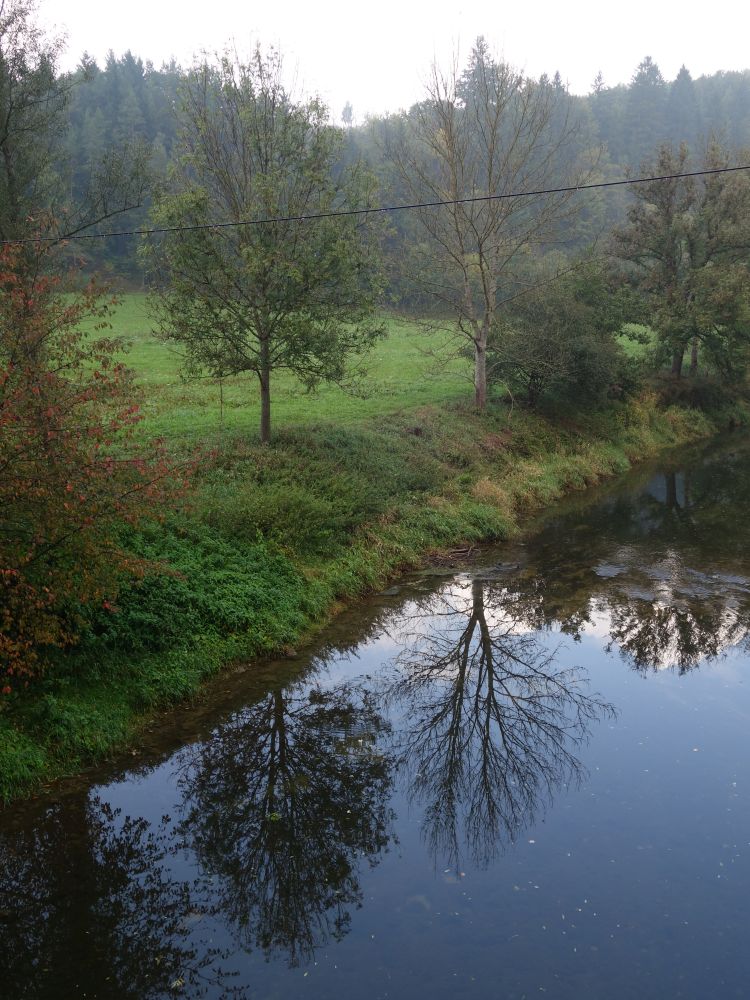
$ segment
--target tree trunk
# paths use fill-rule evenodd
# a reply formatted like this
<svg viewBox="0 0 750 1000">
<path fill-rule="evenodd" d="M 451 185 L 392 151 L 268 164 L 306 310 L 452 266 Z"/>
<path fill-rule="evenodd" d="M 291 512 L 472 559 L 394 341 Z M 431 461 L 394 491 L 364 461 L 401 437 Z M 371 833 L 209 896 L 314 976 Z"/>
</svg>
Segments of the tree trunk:
<svg viewBox="0 0 750 1000">
<path fill-rule="evenodd" d="M 475 342 L 475 374 L 474 378 L 475 390 L 475 404 L 478 410 L 482 411 L 486 408 L 487 396 L 487 383 L 486 362 L 487 340 L 486 330 L 482 330 L 478 338 Z"/>
<path fill-rule="evenodd" d="M 675 472 L 665 473 L 665 499 L 666 507 L 671 510 L 678 509 L 679 507 L 677 496 L 677 482 Z"/>
<path fill-rule="evenodd" d="M 699 346 L 698 341 L 698 337 L 693 337 L 691 347 L 691 356 L 689 372 L 690 376 L 692 377 L 696 376 L 698 368 L 698 352 Z"/>
<path fill-rule="evenodd" d="M 270 442 L 271 432 L 271 412 L 270 379 L 271 374 L 270 365 L 270 344 L 268 336 L 261 336 L 260 341 L 260 366 L 258 372 L 260 384 L 261 409 L 260 436 L 261 443 L 265 444 Z"/>
<path fill-rule="evenodd" d="M 260 440 L 263 444 L 270 442 L 271 431 L 270 380 L 270 373 L 266 372 L 260 376 L 261 411 L 260 426 Z"/>
<path fill-rule="evenodd" d="M 678 379 L 681 377 L 684 354 L 684 348 L 683 346 L 675 348 L 672 359 L 671 374 Z"/>
</svg>

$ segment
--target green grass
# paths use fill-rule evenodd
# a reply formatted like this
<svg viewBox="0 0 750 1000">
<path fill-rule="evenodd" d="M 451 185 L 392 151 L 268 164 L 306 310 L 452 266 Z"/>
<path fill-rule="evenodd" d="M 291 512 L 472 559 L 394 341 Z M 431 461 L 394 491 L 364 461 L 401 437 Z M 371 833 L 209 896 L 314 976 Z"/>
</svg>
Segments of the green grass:
<svg viewBox="0 0 750 1000">
<path fill-rule="evenodd" d="M 47 674 L 30 689 L 7 698 L 0 713 L 0 800 L 26 794 L 42 781 L 76 770 L 137 738 L 139 726 L 152 710 L 195 695 L 202 682 L 230 659 L 265 656 L 297 644 L 326 621 L 338 606 L 382 585 L 398 571 L 417 564 L 427 552 L 462 542 L 507 539 L 530 513 L 571 490 L 584 488 L 668 447 L 708 435 L 716 428 L 699 413 L 659 408 L 654 395 L 557 424 L 516 408 L 511 416 L 500 404 L 480 415 L 471 408 L 469 384 L 452 375 L 430 378 L 411 323 L 390 319 L 390 337 L 373 353 L 372 373 L 380 389 L 365 400 L 355 400 L 330 387 L 309 398 L 290 380 L 278 380 L 274 440 L 269 447 L 257 444 L 257 402 L 246 384 L 234 384 L 219 448 L 199 466 L 188 506 L 162 522 L 122 531 L 122 545 L 154 566 L 142 581 L 123 583 L 115 612 L 102 608 L 75 609 L 88 621 L 79 646 L 65 655 L 50 653 Z M 214 385 L 181 385 L 177 359 L 150 334 L 143 296 L 129 295 L 117 313 L 114 332 L 133 341 L 130 363 L 139 373 L 147 395 L 146 432 L 165 434 L 175 450 L 217 443 L 218 412 Z"/>
<path fill-rule="evenodd" d="M 351 395 L 334 385 L 323 385 L 314 393 L 306 393 L 295 378 L 284 372 L 272 378 L 272 418 L 274 429 L 323 421 L 349 424 L 431 403 L 441 403 L 465 398 L 471 393 L 471 372 L 469 362 L 454 361 L 447 370 L 435 374 L 429 353 L 440 344 L 440 335 L 421 331 L 417 323 L 386 314 L 387 338 L 377 343 L 367 360 L 369 375 L 365 385 L 366 398 Z M 256 435 L 260 417 L 259 393 L 256 377 L 252 374 L 225 379 L 223 389 L 223 429 L 219 384 L 209 379 L 184 383 L 180 376 L 181 360 L 177 346 L 159 341 L 153 333 L 146 295 L 136 293 L 124 293 L 112 319 L 113 335 L 122 337 L 131 346 L 124 360 L 136 371 L 147 392 L 145 430 L 158 436 L 177 437 L 184 440 L 215 438 L 222 428 L 225 433 L 242 430 L 250 436 Z"/>
<path fill-rule="evenodd" d="M 631 358 L 640 359 L 645 357 L 657 346 L 657 333 L 648 325 L 634 323 L 626 323 L 622 329 L 622 333 L 618 338 L 618 342 L 626 354 Z"/>
</svg>

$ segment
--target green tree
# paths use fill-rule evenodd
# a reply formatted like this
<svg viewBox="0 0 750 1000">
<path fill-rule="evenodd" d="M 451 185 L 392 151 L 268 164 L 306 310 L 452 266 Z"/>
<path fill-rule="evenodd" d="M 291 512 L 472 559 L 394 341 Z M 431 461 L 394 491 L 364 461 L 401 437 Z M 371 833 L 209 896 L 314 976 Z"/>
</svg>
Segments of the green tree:
<svg viewBox="0 0 750 1000">
<path fill-rule="evenodd" d="M 651 324 L 658 333 L 662 356 L 671 358 L 671 375 L 680 378 L 686 352 L 691 345 L 691 374 L 697 372 L 699 347 L 702 343 L 708 358 L 725 379 L 734 379 L 746 368 L 746 353 L 750 338 L 750 296 L 748 292 L 748 263 L 750 256 L 750 179 L 745 172 L 714 174 L 698 178 L 676 176 L 635 186 L 627 225 L 615 232 L 614 251 L 626 264 L 631 278 L 651 309 Z M 655 161 L 642 165 L 641 174 L 658 176 L 677 175 L 691 171 L 688 149 L 684 144 L 677 150 L 668 145 L 660 147 Z M 714 141 L 703 158 L 702 169 L 717 170 L 731 166 L 732 158 Z"/>
<path fill-rule="evenodd" d="M 378 252 L 375 227 L 363 216 L 323 217 L 328 213 L 362 208 L 372 203 L 372 180 L 363 168 L 340 166 L 343 134 L 328 123 L 328 111 L 320 100 L 295 101 L 282 84 L 280 57 L 256 50 L 248 63 L 224 56 L 216 65 L 200 64 L 188 76 L 183 92 L 181 149 L 167 188 L 155 199 L 154 225 L 176 229 L 144 248 L 155 286 L 153 304 L 162 335 L 186 346 L 186 371 L 193 375 L 206 372 L 215 377 L 251 372 L 258 377 L 261 399 L 260 440 L 269 441 L 271 428 L 271 376 L 279 370 L 291 371 L 310 389 L 322 380 L 346 384 L 352 377 L 349 359 L 364 352 L 383 331 L 372 319 L 379 288 Z M 320 216 L 313 221 L 300 221 L 300 216 Z"/>
<path fill-rule="evenodd" d="M 669 138 L 676 143 L 685 143 L 689 146 L 693 145 L 702 132 L 701 114 L 695 90 L 694 82 L 688 69 L 683 65 L 669 88 L 669 93 L 667 105 L 667 122 Z"/>
<path fill-rule="evenodd" d="M 665 134 L 665 121 L 668 92 L 667 86 L 659 68 L 650 56 L 646 56 L 638 66 L 632 78 L 628 91 L 623 125 L 624 129 L 626 163 L 633 165 L 645 157 L 654 146 Z"/>
<path fill-rule="evenodd" d="M 60 41 L 47 39 L 34 22 L 35 6 L 33 0 L 0 0 L 0 240 L 10 240 L 28 234 L 29 222 L 39 210 L 52 204 L 59 181 L 52 167 L 65 124 L 64 112 L 68 94 L 67 88 L 56 76 L 56 62 L 60 48 Z"/>
<path fill-rule="evenodd" d="M 8 242 L 0 248 L 0 508 L 3 514 L 0 536 L 0 676 L 4 680 L 34 673 L 44 662 L 42 651 L 71 645 L 79 632 L 81 607 L 115 595 L 120 576 L 137 568 L 115 542 L 116 524 L 154 512 L 155 504 L 166 503 L 171 472 L 160 450 L 134 440 L 138 396 L 128 371 L 114 358 L 120 344 L 100 334 L 107 324 L 108 305 L 99 286 L 67 283 L 64 238 L 116 213 L 141 199 L 145 177 L 140 161 L 128 162 L 118 155 L 106 154 L 80 202 L 71 202 L 70 189 L 52 167 L 65 162 L 63 142 L 68 91 L 55 74 L 57 43 L 47 41 L 34 22 L 35 6 L 26 0 L 0 0 L 0 238 Z"/>
<path fill-rule="evenodd" d="M 550 401 L 571 405 L 581 410 L 599 407 L 609 398 L 624 396 L 637 385 L 637 375 L 634 365 L 629 362 L 616 337 L 633 308 L 627 289 L 611 289 L 605 269 L 598 262 L 581 263 L 559 275 L 547 268 L 547 281 L 538 273 L 532 287 L 510 300 L 490 338 L 488 355 L 490 380 L 502 385 L 515 399 L 517 395 L 531 408 Z"/>
<path fill-rule="evenodd" d="M 64 136 L 68 126 L 68 104 L 73 81 L 56 73 L 60 42 L 46 37 L 35 22 L 36 5 L 34 0 L 0 0 L 0 240 L 13 240 L 36 236 L 62 240 L 142 203 L 147 181 L 145 154 L 136 143 L 131 144 L 125 157 L 117 150 L 105 149 L 78 190 L 71 192 L 69 178 L 70 164 L 65 152 Z M 35 268 L 38 260 L 32 250 L 29 266 Z"/>
</svg>

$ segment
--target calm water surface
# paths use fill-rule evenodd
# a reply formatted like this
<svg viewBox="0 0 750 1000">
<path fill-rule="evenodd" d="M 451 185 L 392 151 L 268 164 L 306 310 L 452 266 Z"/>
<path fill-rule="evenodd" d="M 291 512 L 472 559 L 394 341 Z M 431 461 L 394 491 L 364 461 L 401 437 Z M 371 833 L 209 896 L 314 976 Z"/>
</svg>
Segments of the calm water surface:
<svg viewBox="0 0 750 1000">
<path fill-rule="evenodd" d="M 539 522 L 525 542 L 486 552 L 468 572 L 416 574 L 340 620 L 313 648 L 290 660 L 220 678 L 204 703 L 148 735 L 135 756 L 0 815 L 0 993 L 4 997 L 159 997 L 328 998 L 595 998 L 750 997 L 750 641 L 750 446 L 738 439 L 680 457 L 562 506 Z"/>
</svg>

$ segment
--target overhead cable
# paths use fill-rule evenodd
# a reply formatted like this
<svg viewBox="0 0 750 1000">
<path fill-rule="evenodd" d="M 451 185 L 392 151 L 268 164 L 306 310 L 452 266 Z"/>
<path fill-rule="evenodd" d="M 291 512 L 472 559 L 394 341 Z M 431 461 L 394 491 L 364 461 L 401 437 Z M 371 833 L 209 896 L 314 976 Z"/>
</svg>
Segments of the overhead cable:
<svg viewBox="0 0 750 1000">
<path fill-rule="evenodd" d="M 462 205 L 577 192 L 730 173 L 750 170 L 749 164 L 730 167 L 724 167 L 654 176 L 595 182 L 544 189 L 473 196 L 453 199 L 321 212 L 301 215 L 263 217 L 255 219 L 144 229 L 91 233 L 76 233 L 69 236 L 30 237 L 21 239 L 0 241 L 0 246 L 67 242 L 77 240 L 109 239 L 119 237 L 147 237 L 179 232 L 215 230 L 263 225 L 312 222 L 325 219 L 390 213 L 447 207 Z"/>
</svg>

